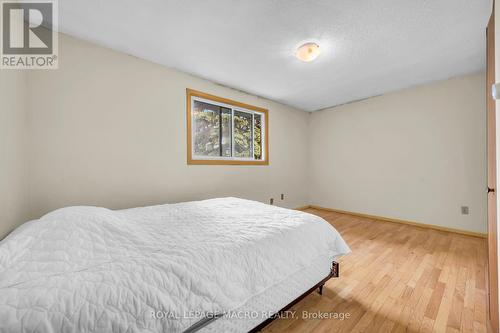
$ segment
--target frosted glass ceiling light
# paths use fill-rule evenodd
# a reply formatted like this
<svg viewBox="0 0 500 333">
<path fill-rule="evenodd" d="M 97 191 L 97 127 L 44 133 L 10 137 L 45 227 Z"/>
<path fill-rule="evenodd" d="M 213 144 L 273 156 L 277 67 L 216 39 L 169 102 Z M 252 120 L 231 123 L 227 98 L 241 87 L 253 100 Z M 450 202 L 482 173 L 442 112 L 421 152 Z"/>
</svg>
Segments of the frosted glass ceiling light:
<svg viewBox="0 0 500 333">
<path fill-rule="evenodd" d="M 320 49 L 318 44 L 311 42 L 309 42 L 302 45 L 297 49 L 296 56 L 299 60 L 306 62 L 309 62 L 314 60 L 318 57 L 320 53 Z"/>
</svg>

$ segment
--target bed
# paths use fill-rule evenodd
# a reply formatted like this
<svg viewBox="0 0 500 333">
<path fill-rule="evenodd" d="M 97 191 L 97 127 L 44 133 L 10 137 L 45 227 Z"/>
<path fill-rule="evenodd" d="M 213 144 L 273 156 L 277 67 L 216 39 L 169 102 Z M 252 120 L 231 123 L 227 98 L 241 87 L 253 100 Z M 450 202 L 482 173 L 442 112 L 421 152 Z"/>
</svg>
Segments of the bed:
<svg viewBox="0 0 500 333">
<path fill-rule="evenodd" d="M 112 211 L 104 208 L 80 206 L 60 209 L 22 225 L 0 242 L 0 332 L 53 332 L 245 332 L 258 329 L 271 320 L 269 316 L 284 308 L 334 275 L 338 266 L 331 266 L 336 257 L 349 253 L 349 248 L 337 231 L 319 216 L 236 198 L 219 198 L 207 200 Z"/>
</svg>

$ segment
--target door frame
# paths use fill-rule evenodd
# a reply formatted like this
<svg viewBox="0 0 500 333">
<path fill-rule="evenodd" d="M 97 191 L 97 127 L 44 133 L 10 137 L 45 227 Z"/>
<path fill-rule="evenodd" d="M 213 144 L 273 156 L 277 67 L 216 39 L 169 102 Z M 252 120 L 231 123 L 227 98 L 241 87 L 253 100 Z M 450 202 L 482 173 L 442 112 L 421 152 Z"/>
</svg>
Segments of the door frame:
<svg viewBox="0 0 500 333">
<path fill-rule="evenodd" d="M 493 332 L 499 332 L 499 323 L 498 282 L 498 259 L 497 236 L 497 205 L 496 184 L 497 173 L 496 166 L 496 103 L 490 91 L 490 87 L 496 82 L 495 75 L 495 16 L 493 7 L 493 11 L 489 21 L 486 33 L 487 47 L 486 57 L 487 67 L 486 80 L 487 128 L 487 154 L 488 196 L 487 200 L 488 204 L 488 310 L 491 327 Z"/>
</svg>

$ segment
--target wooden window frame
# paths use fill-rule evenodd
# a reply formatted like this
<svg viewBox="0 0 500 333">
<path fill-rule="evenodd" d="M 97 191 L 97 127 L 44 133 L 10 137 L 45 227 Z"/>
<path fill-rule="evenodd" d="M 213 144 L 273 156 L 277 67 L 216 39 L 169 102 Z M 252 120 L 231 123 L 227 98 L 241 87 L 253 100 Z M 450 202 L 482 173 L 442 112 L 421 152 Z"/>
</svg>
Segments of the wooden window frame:
<svg viewBox="0 0 500 333">
<path fill-rule="evenodd" d="M 269 121 L 268 110 L 266 109 L 213 95 L 187 88 L 186 93 L 187 140 L 187 164 L 190 165 L 269 165 Z M 193 158 L 192 135 L 192 102 L 193 97 L 198 98 L 216 103 L 229 105 L 237 109 L 240 108 L 244 110 L 254 111 L 263 114 L 264 118 L 264 141 L 262 146 L 264 151 L 264 159 L 260 160 L 230 159 L 203 159 Z"/>
</svg>

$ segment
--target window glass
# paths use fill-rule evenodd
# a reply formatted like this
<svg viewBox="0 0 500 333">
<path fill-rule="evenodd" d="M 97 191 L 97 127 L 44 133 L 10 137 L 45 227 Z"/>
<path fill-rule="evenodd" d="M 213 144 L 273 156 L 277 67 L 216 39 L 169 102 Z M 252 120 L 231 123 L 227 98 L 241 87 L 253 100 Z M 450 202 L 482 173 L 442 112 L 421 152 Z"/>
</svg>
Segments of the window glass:
<svg viewBox="0 0 500 333">
<path fill-rule="evenodd" d="M 218 106 L 198 101 L 195 101 L 193 111 L 193 122 L 194 154 L 200 156 L 220 156 L 220 107 Z"/>
<path fill-rule="evenodd" d="M 262 159 L 262 118 L 261 114 L 254 114 L 254 131 L 253 138 L 254 154 L 254 158 L 258 160 Z"/>
<path fill-rule="evenodd" d="M 253 154 L 252 147 L 253 134 L 252 131 L 252 114 L 244 112 L 238 111 L 234 111 L 234 143 L 235 157 L 251 158 Z"/>
<path fill-rule="evenodd" d="M 188 152 L 188 164 L 201 164 L 268 165 L 269 158 L 267 138 L 268 134 L 267 120 L 268 116 L 268 110 L 187 89 L 187 102 Z"/>
</svg>

